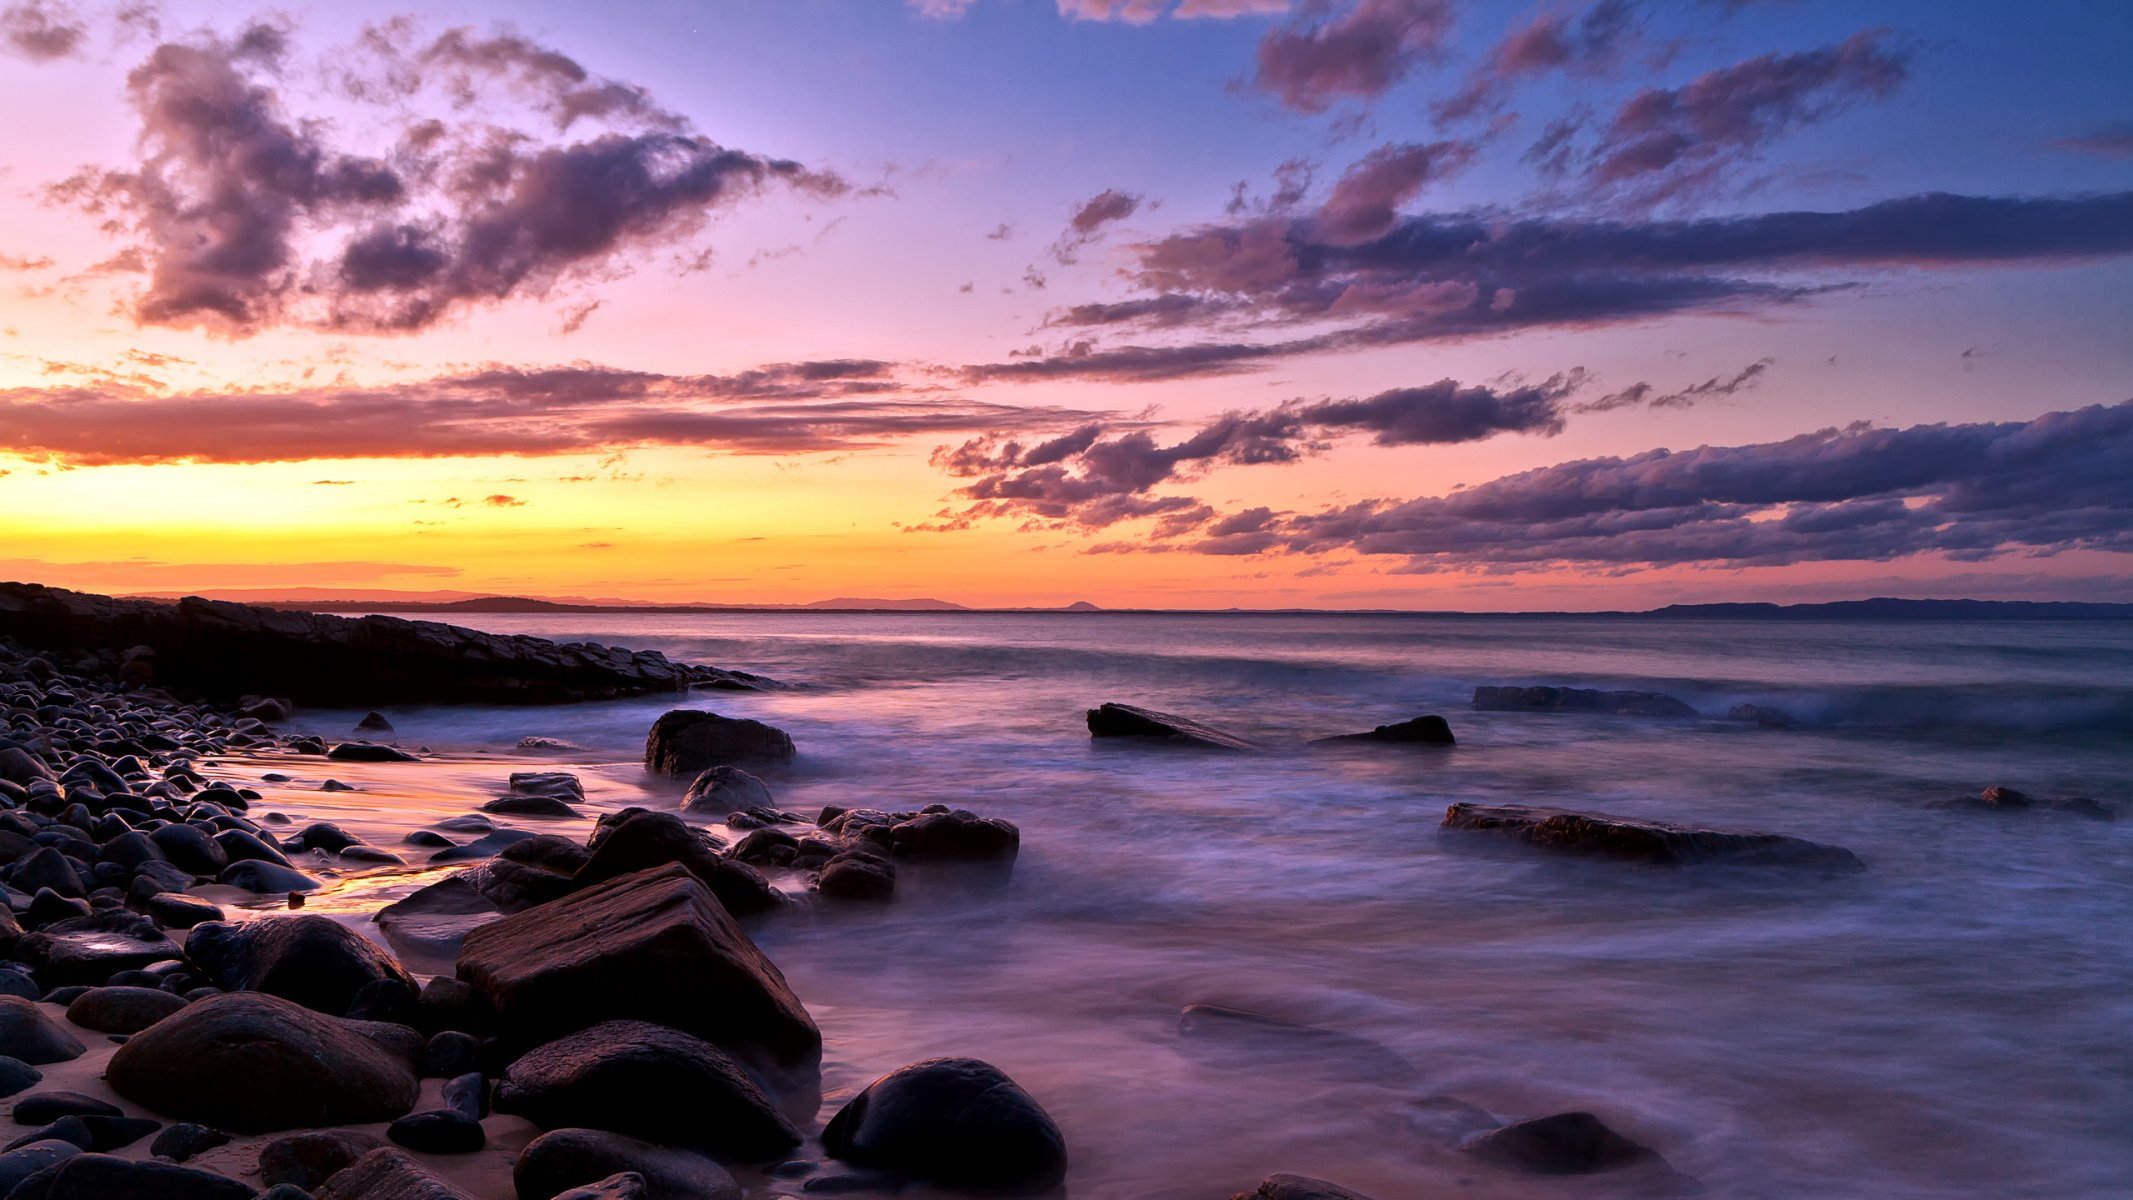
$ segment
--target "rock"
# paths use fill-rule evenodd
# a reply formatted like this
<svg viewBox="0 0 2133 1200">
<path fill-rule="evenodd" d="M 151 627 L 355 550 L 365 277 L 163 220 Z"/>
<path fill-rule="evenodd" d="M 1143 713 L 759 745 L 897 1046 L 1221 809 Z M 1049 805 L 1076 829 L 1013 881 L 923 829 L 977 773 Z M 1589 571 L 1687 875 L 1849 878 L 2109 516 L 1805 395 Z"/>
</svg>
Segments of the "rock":
<svg viewBox="0 0 2133 1200">
<path fill-rule="evenodd" d="M 646 768 L 654 774 L 670 777 L 695 776 L 715 766 L 757 762 L 789 762 L 797 753 L 791 738 L 782 731 L 759 721 L 726 717 L 703 710 L 672 710 L 658 718 L 648 735 L 645 752 Z"/>
<path fill-rule="evenodd" d="M 351 742 L 336 745 L 326 754 L 329 759 L 340 761 L 381 763 L 386 762 L 413 762 L 420 761 L 418 756 L 394 747 L 368 742 Z"/>
<path fill-rule="evenodd" d="M 108 1114 L 66 1115 L 14 1140 L 6 1148 L 11 1150 L 40 1141 L 66 1141 L 90 1152 L 105 1153 L 122 1149 L 157 1131 L 163 1124 L 158 1120 Z"/>
<path fill-rule="evenodd" d="M 468 872 L 460 872 L 421 889 L 380 909 L 373 917 L 391 944 L 402 954 L 414 958 L 455 957 L 467 932 L 503 916 L 503 910 L 481 893 L 467 877 Z"/>
<path fill-rule="evenodd" d="M 9 1055 L 0 1055 L 0 1099 L 15 1095 L 42 1081 L 43 1074 L 20 1059 Z M 0 1027 L 4 1027 L 4 1022 L 0 1022 Z"/>
<path fill-rule="evenodd" d="M 408 1057 L 383 1048 L 364 1024 L 326 1016 L 279 997 L 238 991 L 201 1000 L 129 1039 L 111 1058 L 105 1079 L 124 1098 L 160 1113 L 246 1133 L 389 1120 L 404 1114 L 415 1104 L 419 1084 Z"/>
<path fill-rule="evenodd" d="M 1177 1027 L 1186 1044 L 1213 1058 L 1219 1065 L 1285 1073 L 1301 1073 L 1318 1077 L 1404 1079 L 1414 1075 L 1413 1065 L 1390 1048 L 1370 1039 L 1251 1011 L 1198 1002 L 1183 1009 Z"/>
<path fill-rule="evenodd" d="M 1049 1115 L 1011 1079 L 992 1065 L 969 1058 L 937 1058 L 906 1066 L 873 1082 L 833 1117 L 821 1136 L 827 1153 L 858 1166 L 883 1168 L 937 1183 L 974 1188 L 1045 1188 L 1063 1180 L 1067 1162 L 1063 1136 Z"/>
<path fill-rule="evenodd" d="M 1317 739 L 1317 743 L 1368 742 L 1450 746 L 1457 742 L 1446 719 L 1439 715 L 1422 715 L 1400 723 L 1378 726 L 1369 732 L 1341 735 Z M 1271 1178 L 1302 1178 L 1277 1176 Z"/>
<path fill-rule="evenodd" d="M 307 826 L 292 839 L 285 841 L 284 845 L 297 845 L 309 850 L 321 850 L 331 853 L 337 853 L 359 843 L 359 839 L 334 824 L 326 822 L 315 822 Z"/>
<path fill-rule="evenodd" d="M 591 753 L 587 748 L 565 740 L 542 736 L 526 736 L 519 740 L 516 747 L 520 753 L 546 755 L 575 755 Z"/>
<path fill-rule="evenodd" d="M 430 1154 L 466 1154 L 482 1150 L 486 1144 L 486 1135 L 479 1119 L 452 1110 L 432 1110 L 410 1114 L 396 1120 L 388 1127 L 387 1136 L 392 1142 L 418 1152 Z"/>
<path fill-rule="evenodd" d="M 33 894 L 47 888 L 61 896 L 79 897 L 85 895 L 86 890 L 80 875 L 66 855 L 50 845 L 33 851 L 13 864 L 8 873 L 8 883 L 17 891 Z"/>
<path fill-rule="evenodd" d="M 69 1116 L 122 1116 L 122 1110 L 106 1102 L 78 1093 L 66 1091 L 49 1091 L 34 1094 L 24 1098 L 14 1106 L 11 1116 L 16 1124 L 28 1126 L 45 1125 Z"/>
<path fill-rule="evenodd" d="M 1460 1148 L 1478 1157 L 1536 1174 L 1590 1174 L 1659 1158 L 1653 1151 L 1612 1131 L 1590 1112 L 1571 1112 L 1514 1123 L 1468 1139 Z"/>
<path fill-rule="evenodd" d="M 1610 691 L 1542 686 L 1483 686 L 1475 689 L 1471 707 L 1479 711 L 1569 712 L 1656 717 L 1693 717 L 1698 715 L 1694 709 L 1677 699 L 1660 693 L 1633 691 Z"/>
<path fill-rule="evenodd" d="M 71 1143 L 47 1140 L 35 1143 L 0 1154 L 0 1189 L 8 1189 L 2 1195 L 13 1195 L 19 1183 L 42 1172 L 50 1171 L 55 1174 L 57 1165 L 80 1154 L 81 1148 Z"/>
<path fill-rule="evenodd" d="M 619 1172 L 604 1179 L 559 1193 L 555 1200 L 657 1200 L 644 1176 L 636 1172 Z"/>
<path fill-rule="evenodd" d="M 132 1200 L 253 1200 L 256 1191 L 250 1185 L 221 1174 L 167 1163 L 132 1161 L 105 1154 L 84 1154 L 66 1158 L 51 1178 L 40 1200 L 111 1200 L 122 1197 Z"/>
<path fill-rule="evenodd" d="M 267 697 L 247 697 L 240 700 L 237 711 L 239 716 L 253 719 L 268 723 L 279 723 L 289 721 L 294 715 L 294 706 L 286 699 Z"/>
<path fill-rule="evenodd" d="M 0 780 L 19 785 L 26 785 L 41 781 L 51 781 L 56 778 L 50 768 L 41 760 L 18 747 L 9 746 L 0 747 Z"/>
<path fill-rule="evenodd" d="M 314 1192 L 329 1178 L 371 1152 L 384 1147 L 386 1142 L 374 1135 L 354 1130 L 328 1130 L 279 1138 L 265 1144 L 259 1152 L 258 1163 L 262 1182 L 271 1187 L 288 1185 Z"/>
<path fill-rule="evenodd" d="M 1087 712 L 1087 725 L 1092 739 L 1127 738 L 1174 745 L 1231 750 L 1250 750 L 1259 748 L 1249 741 L 1181 717 L 1125 704 L 1105 703 Z"/>
<path fill-rule="evenodd" d="M 1643 820 L 1547 808 L 1461 803 L 1450 805 L 1443 823 L 1444 829 L 1489 831 L 1508 835 L 1533 846 L 1554 851 L 1673 866 L 1720 863 L 1731 865 L 1804 867 L 1840 871 L 1862 871 L 1865 865 L 1847 849 L 1779 834 L 1694 828 Z"/>
<path fill-rule="evenodd" d="M 361 732 L 378 732 L 389 733 L 394 732 L 394 727 L 390 720 L 380 713 L 375 711 L 370 711 L 355 723 L 354 730 Z"/>
<path fill-rule="evenodd" d="M 1751 704 L 1741 704 L 1729 707 L 1727 714 L 1729 720 L 1755 723 L 1764 727 L 1787 729 L 1798 728 L 1800 723 L 1788 713 L 1774 707 Z"/>
<path fill-rule="evenodd" d="M 404 968 L 388 953 L 339 922 L 326 917 L 305 915 L 268 918 L 239 923 L 215 923 L 196 926 L 189 936 L 185 953 L 209 982 L 227 991 L 257 991 L 291 1000 L 313 1010 L 335 1016 L 345 1015 L 359 990 L 378 980 L 394 980 L 413 992 L 417 985 Z"/>
<path fill-rule="evenodd" d="M 246 860 L 230 864 L 220 873 L 216 880 L 221 884 L 260 894 L 301 893 L 316 890 L 320 885 L 316 880 L 296 870 L 260 860 Z"/>
<path fill-rule="evenodd" d="M 151 1145 L 150 1152 L 153 1157 L 174 1162 L 183 1163 L 200 1154 L 227 1144 L 232 1140 L 232 1135 L 221 1130 L 198 1124 L 181 1122 L 168 1127 L 159 1134 Z"/>
<path fill-rule="evenodd" d="M 1996 785 L 1987 787 L 1974 796 L 1959 797 L 1932 807 L 1960 809 L 1981 809 L 1995 812 L 2040 811 L 2060 812 L 2095 820 L 2112 821 L 2119 815 L 2114 807 L 2085 797 L 2076 797 L 2042 800 L 2014 788 Z"/>
<path fill-rule="evenodd" d="M 435 1176 L 402 1151 L 390 1148 L 372 1150 L 347 1167 L 335 1173 L 314 1191 L 317 1200 L 477 1200 L 471 1194 Z"/>
<path fill-rule="evenodd" d="M 33 1066 L 71 1061 L 86 1052 L 86 1047 L 70 1033 L 49 1018 L 37 1003 L 18 997 L 0 997 L 0 1054 Z"/>
<path fill-rule="evenodd" d="M 1280 1173 L 1266 1177 L 1253 1191 L 1236 1193 L 1231 1200 L 1371 1200 L 1362 1194 L 1326 1181 L 1294 1174 Z"/>
<path fill-rule="evenodd" d="M 594 1184 L 625 1172 L 643 1176 L 653 1200 L 742 1200 L 743 1190 L 717 1162 L 694 1152 L 656 1145 L 611 1132 L 582 1129 L 564 1129 L 545 1134 L 526 1145 L 513 1168 L 513 1180 L 518 1200 L 553 1200 L 575 1188 Z"/>
<path fill-rule="evenodd" d="M 898 822 L 889 829 L 890 847 L 898 857 L 919 860 L 1012 863 L 1019 853 L 1019 828 L 1004 819 L 981 817 L 966 810 L 956 810 L 922 813 L 912 819 Z"/>
<path fill-rule="evenodd" d="M 724 813 L 756 807 L 768 807 L 774 802 L 768 784 L 756 776 L 737 767 L 720 765 L 701 772 L 690 784 L 681 802 L 682 811 Z"/>
<path fill-rule="evenodd" d="M 509 790 L 515 794 L 550 796 L 582 802 L 585 797 L 583 786 L 578 776 L 565 772 L 512 772 L 508 778 Z"/>
<path fill-rule="evenodd" d="M 186 1006 L 180 997 L 156 988 L 107 986 L 90 989 L 68 1006 L 67 1017 L 70 1022 L 87 1029 L 110 1034 L 135 1034 Z"/>
<path fill-rule="evenodd" d="M 603 1020 L 636 1018 L 689 1032 L 744 1058 L 763 1057 L 783 1068 L 812 1069 L 820 1059 L 820 1033 L 775 966 L 756 948 L 703 883 L 680 866 L 669 865 L 606 881 L 557 901 L 479 927 L 466 936 L 456 974 L 487 999 L 506 1032 L 525 1041 L 547 1041 Z"/>
<path fill-rule="evenodd" d="M 318 790 L 331 793 L 350 792 L 357 790 L 352 786 L 338 780 L 329 778 L 322 783 Z"/>
<path fill-rule="evenodd" d="M 23 971 L 10 968 L 0 970 L 0 995 L 11 995 L 33 1000 L 42 998 L 46 990 L 36 984 L 33 978 Z"/>
<path fill-rule="evenodd" d="M 229 862 L 227 852 L 204 830 L 192 824 L 169 824 L 156 829 L 149 835 L 152 843 L 177 867 L 194 876 L 212 876 L 220 872 Z"/>
<path fill-rule="evenodd" d="M 557 797 L 538 795 L 505 795 L 480 805 L 481 811 L 493 814 L 540 818 L 556 818 L 567 819 L 582 818 L 582 814 L 565 801 Z"/>
<path fill-rule="evenodd" d="M 511 829 L 493 829 L 475 840 L 432 855 L 428 861 L 434 865 L 474 861 L 494 856 L 516 843 L 537 836 L 530 831 Z M 480 817 L 485 823 L 487 817 Z"/>
<path fill-rule="evenodd" d="M 522 1116 L 546 1129 L 573 1127 L 604 1129 L 663 1144 L 689 1146 L 729 1161 L 758 1162 L 778 1159 L 801 1143 L 800 1134 L 732 1058 L 695 1036 L 645 1021 L 609 1021 L 530 1051 L 511 1065 L 497 1091 L 496 1111 Z"/>
<path fill-rule="evenodd" d="M 601 817 L 590 841 L 591 855 L 573 878 L 578 886 L 592 885 L 657 866 L 677 863 L 706 884 L 729 913 L 741 918 L 776 909 L 783 901 L 761 874 L 745 864 L 719 855 L 709 836 L 670 813 L 631 808 Z"/>
<path fill-rule="evenodd" d="M 188 929 L 207 922 L 222 921 L 226 915 L 222 909 L 206 901 L 178 893 L 162 892 L 151 896 L 140 902 L 140 909 L 158 924 L 166 928 Z"/>
<path fill-rule="evenodd" d="M 836 900 L 858 902 L 886 902 L 893 897 L 895 886 L 895 871 L 892 864 L 870 855 L 858 854 L 839 854 L 824 865 L 817 878 L 815 888 L 820 895 Z"/>
</svg>

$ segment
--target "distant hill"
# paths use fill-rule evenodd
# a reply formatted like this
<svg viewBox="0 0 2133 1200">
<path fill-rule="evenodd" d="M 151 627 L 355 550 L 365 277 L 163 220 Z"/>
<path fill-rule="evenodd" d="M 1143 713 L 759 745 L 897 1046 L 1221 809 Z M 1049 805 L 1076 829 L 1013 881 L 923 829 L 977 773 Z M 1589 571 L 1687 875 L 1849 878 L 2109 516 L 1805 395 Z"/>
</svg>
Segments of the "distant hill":
<svg viewBox="0 0 2133 1200">
<path fill-rule="evenodd" d="M 1104 610 L 1099 606 L 1087 601 L 1076 601 L 1057 611 L 1078 612 L 1099 612 Z"/>
</svg>

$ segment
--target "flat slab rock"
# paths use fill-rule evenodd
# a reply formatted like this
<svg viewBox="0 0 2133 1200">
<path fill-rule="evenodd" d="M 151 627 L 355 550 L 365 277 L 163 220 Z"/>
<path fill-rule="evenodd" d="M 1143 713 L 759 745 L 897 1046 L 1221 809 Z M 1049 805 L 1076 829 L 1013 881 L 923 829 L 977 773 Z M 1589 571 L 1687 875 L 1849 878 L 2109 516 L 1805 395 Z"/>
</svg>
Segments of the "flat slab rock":
<svg viewBox="0 0 2133 1200">
<path fill-rule="evenodd" d="M 1865 865 L 1848 849 L 1780 834 L 1697 828 L 1652 821 L 1551 808 L 1463 803 L 1449 805 L 1442 828 L 1499 833 L 1547 850 L 1663 865 L 1714 864 L 1802 867 L 1841 871 L 1863 871 Z"/>
<path fill-rule="evenodd" d="M 1478 711 L 1567 712 L 1654 717 L 1695 717 L 1699 715 L 1695 709 L 1676 698 L 1659 693 L 1638 691 L 1610 691 L 1544 686 L 1482 686 L 1475 689 L 1471 706 Z"/>
<path fill-rule="evenodd" d="M 1086 722 L 1092 738 L 1130 738 L 1175 745 L 1232 750 L 1253 750 L 1259 748 L 1250 741 L 1183 717 L 1130 705 L 1107 702 L 1087 711 Z"/>
</svg>

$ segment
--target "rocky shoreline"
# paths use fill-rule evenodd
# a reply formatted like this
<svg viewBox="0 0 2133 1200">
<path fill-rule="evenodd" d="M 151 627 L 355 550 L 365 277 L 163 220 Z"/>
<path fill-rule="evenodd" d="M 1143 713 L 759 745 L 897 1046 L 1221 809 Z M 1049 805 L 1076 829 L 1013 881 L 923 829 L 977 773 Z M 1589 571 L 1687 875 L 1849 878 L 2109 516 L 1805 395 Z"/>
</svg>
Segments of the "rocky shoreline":
<svg viewBox="0 0 2133 1200">
<path fill-rule="evenodd" d="M 500 824 L 593 820 L 581 780 L 568 770 L 511 771 L 498 799 L 382 846 L 322 820 L 299 826 L 230 770 L 273 784 L 283 761 L 363 763 L 420 757 L 374 741 L 327 744 L 220 704 L 183 701 L 103 646 L 65 645 L 73 662 L 0 642 L 0 956 L 0 1081 L 21 1131 L 0 1149 L 0 1200 L 112 1197 L 314 1200 L 731 1200 L 744 1194 L 891 1194 L 912 1188 L 1000 1194 L 1054 1193 L 1070 1179 L 1071 1147 L 1039 1097 L 977 1058 L 933 1058 L 898 1067 L 825 1114 L 820 1077 L 826 1030 L 750 935 L 768 922 L 894 902 L 901 876 L 932 873 L 981 890 L 1010 879 L 1022 839 L 1013 823 L 944 805 L 896 811 L 830 806 L 811 816 L 780 809 L 757 770 L 794 756 L 793 739 L 767 724 L 678 709 L 653 724 L 643 755 L 650 777 L 671 781 L 673 811 L 636 805 L 599 814 L 584 838 Z M 1459 804 L 1443 822 L 1537 848 L 1663 866 L 1736 865 L 1865 870 L 1849 851 L 1778 835 L 1695 829 L 1561 810 Z M 1689 1188 L 1662 1156 L 1579 1110 L 1512 1122 L 1446 1095 L 1428 1098 L 1446 1144 L 1490 1170 L 1542 1175 L 1622 1173 L 1650 1196 Z M 1179 1018 L 1180 1045 L 1281 1070 L 1361 1070 L 1396 1080 L 1412 1070 L 1393 1051 L 1361 1037 L 1253 1012 L 1195 1003 Z M 378 941 L 303 907 L 339 876 L 403 867 L 430 881 L 375 912 Z M 1090 712 L 1090 735 L 1129 743 L 1252 751 L 1254 744 L 1180 717 L 1115 703 Z M 1327 740 L 1354 747 L 1457 744 L 1445 719 L 1433 715 Z M 1357 1200 L 1359 1193 L 1304 1175 L 1270 1175 L 1244 1200 Z M 1544 694 L 1531 708 L 1622 713 L 1630 708 Z M 2019 792 L 1988 788 L 1979 805 L 2004 811 L 2033 807 Z M 719 677 L 657 658 L 681 687 Z M 249 897 L 228 911 L 204 895 Z M 723 839 L 683 814 L 733 830 Z M 230 666 L 227 683 L 258 685 Z"/>
</svg>

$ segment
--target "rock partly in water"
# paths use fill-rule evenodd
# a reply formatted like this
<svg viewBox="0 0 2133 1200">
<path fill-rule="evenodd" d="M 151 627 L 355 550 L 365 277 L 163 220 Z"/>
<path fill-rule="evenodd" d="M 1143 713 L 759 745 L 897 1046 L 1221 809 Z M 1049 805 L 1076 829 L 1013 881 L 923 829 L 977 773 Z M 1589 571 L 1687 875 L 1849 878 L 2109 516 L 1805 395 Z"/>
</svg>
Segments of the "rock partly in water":
<svg viewBox="0 0 2133 1200">
<path fill-rule="evenodd" d="M 1614 1132 L 1590 1112 L 1568 1112 L 1514 1123 L 1470 1138 L 1460 1148 L 1478 1157 L 1527 1172 L 1552 1175 L 1589 1174 L 1656 1160 L 1660 1157 L 1654 1151 Z"/>
<path fill-rule="evenodd" d="M 1976 795 L 1962 796 L 1932 806 L 1953 809 L 1966 809 L 2001 813 L 2018 812 L 2057 812 L 2100 821 L 2116 820 L 2119 812 L 2113 806 L 2085 797 L 2040 798 L 2011 787 L 1995 785 L 1984 788 Z"/>
<path fill-rule="evenodd" d="M 800 1134 L 740 1066 L 726 1054 L 695 1036 L 646 1021 L 609 1021 L 527 1052 L 511 1065 L 496 1093 L 496 1111 L 520 1115 L 547 1129 L 574 1127 L 603 1129 L 669 1145 L 689 1146 L 728 1161 L 759 1162 L 779 1159 L 800 1143 Z"/>
<path fill-rule="evenodd" d="M 380 980 L 393 980 L 413 990 L 416 982 L 391 955 L 336 920 L 321 916 L 304 915 L 195 926 L 188 938 L 186 954 L 207 980 L 226 991 L 252 991 L 275 995 L 332 1016 L 345 1015 L 359 990 Z"/>
<path fill-rule="evenodd" d="M 513 1168 L 513 1183 L 519 1200 L 548 1200 L 626 1172 L 644 1177 L 652 1200 L 742 1200 L 743 1190 L 727 1171 L 714 1160 L 692 1151 L 662 1146 L 607 1131 L 584 1129 L 564 1129 L 545 1134 L 524 1147 Z"/>
<path fill-rule="evenodd" d="M 320 1014 L 286 999 L 241 991 L 200 1000 L 128 1040 L 110 1059 L 106 1080 L 122 1097 L 159 1113 L 245 1133 L 392 1120 L 412 1109 L 418 1093 L 417 1073 L 408 1057 L 384 1048 L 367 1025 Z M 408 1029 L 417 1050 L 422 1039 Z"/>
<path fill-rule="evenodd" d="M 1475 689 L 1471 706 L 1478 711 L 1554 712 L 1588 713 L 1650 717 L 1696 717 L 1696 710 L 1676 698 L 1659 693 L 1636 691 L 1611 691 L 1545 686 L 1482 686 Z"/>
<path fill-rule="evenodd" d="M 602 816 L 589 840 L 590 855 L 574 876 L 576 886 L 588 886 L 658 866 L 677 864 L 706 884 L 728 912 L 740 918 L 775 910 L 783 903 L 778 893 L 757 870 L 742 862 L 720 855 L 710 835 L 672 814 L 633 807 Z"/>
<path fill-rule="evenodd" d="M 1754 723 L 1767 728 L 1796 729 L 1801 723 L 1783 710 L 1771 706 L 1745 703 L 1729 707 L 1727 714 L 1729 720 Z"/>
<path fill-rule="evenodd" d="M 956 1187 L 1031 1189 L 1053 1186 L 1064 1178 L 1067 1162 L 1065 1142 L 1055 1122 L 1027 1093 L 996 1067 L 973 1058 L 938 1058 L 909 1065 L 873 1082 L 833 1117 L 822 1134 L 824 1150 L 840 1160 Z"/>
<path fill-rule="evenodd" d="M 768 785 L 758 777 L 737 767 L 722 765 L 713 767 L 698 774 L 689 786 L 681 802 L 682 811 L 726 813 L 773 805 L 773 797 Z"/>
<path fill-rule="evenodd" d="M 605 1020 L 639 1019 L 692 1033 L 746 1060 L 761 1059 L 784 1069 L 811 1069 L 820 1061 L 821 1035 L 777 969 L 743 933 L 727 910 L 696 876 L 677 864 L 626 875 L 476 929 L 466 936 L 456 974 L 489 1001 L 505 1032 L 528 1044 L 551 1040 Z"/>
<path fill-rule="evenodd" d="M 1706 864 L 1797 867 L 1839 871 L 1862 871 L 1865 865 L 1848 849 L 1780 834 L 1695 828 L 1639 819 L 1547 808 L 1461 802 L 1449 806 L 1443 822 L 1444 829 L 1494 832 L 1551 851 L 1670 866 Z"/>
<path fill-rule="evenodd" d="M 1279 1173 L 1266 1177 L 1253 1191 L 1236 1193 L 1231 1200 L 1371 1200 L 1367 1196 L 1344 1187 L 1319 1179 L 1288 1173 Z"/>
<path fill-rule="evenodd" d="M 1433 714 L 1415 717 L 1399 723 L 1378 726 L 1367 732 L 1316 739 L 1318 743 L 1338 743 L 1371 742 L 1416 745 L 1449 746 L 1457 743 L 1447 720 L 1443 716 Z"/>
<path fill-rule="evenodd" d="M 716 766 L 758 763 L 780 763 L 790 761 L 796 753 L 792 739 L 783 731 L 757 720 L 727 717 L 703 710 L 673 710 L 659 717 L 648 734 L 645 749 L 645 766 L 654 774 L 672 778 L 696 776 Z"/>
<path fill-rule="evenodd" d="M 339 761 L 380 763 L 391 762 L 420 762 L 419 756 L 392 746 L 368 742 L 350 742 L 336 745 L 327 754 L 327 758 Z"/>
<path fill-rule="evenodd" d="M 103 909 L 89 915 L 62 920 L 23 937 L 15 949 L 15 957 L 31 966 L 38 980 L 47 986 L 102 985 L 118 972 L 144 968 L 158 962 L 180 958 L 183 952 L 148 918 L 119 909 Z"/>
<path fill-rule="evenodd" d="M 1182 717 L 1130 705 L 1107 702 L 1087 711 L 1086 721 L 1091 737 L 1098 739 L 1130 739 L 1164 744 L 1230 750 L 1249 750 L 1258 748 L 1247 740 Z"/>
</svg>

